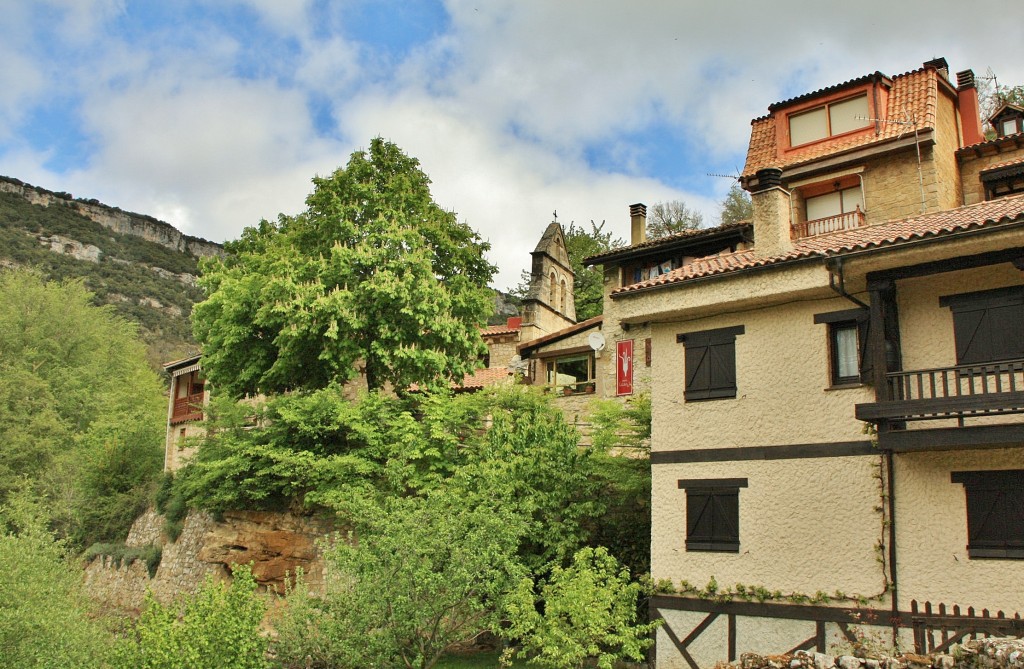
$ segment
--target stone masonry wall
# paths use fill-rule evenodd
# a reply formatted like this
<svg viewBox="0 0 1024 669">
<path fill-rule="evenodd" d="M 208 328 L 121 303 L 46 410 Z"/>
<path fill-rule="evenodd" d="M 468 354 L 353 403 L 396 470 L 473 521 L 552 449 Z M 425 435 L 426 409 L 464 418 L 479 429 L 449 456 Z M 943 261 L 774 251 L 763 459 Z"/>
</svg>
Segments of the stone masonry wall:
<svg viewBox="0 0 1024 669">
<path fill-rule="evenodd" d="M 842 655 L 838 656 L 800 651 L 793 654 L 764 656 L 752 653 L 743 653 L 737 666 L 741 669 L 1024 669 L 1024 640 L 1016 638 L 1003 638 L 994 637 L 966 641 L 961 644 L 954 644 L 948 653 L 936 653 L 925 655 L 907 653 L 890 657 L 885 655 L 872 653 L 863 648 L 855 648 L 852 655 Z"/>
<path fill-rule="evenodd" d="M 171 543 L 163 533 L 164 518 L 151 509 L 136 520 L 125 543 L 133 548 L 156 544 L 162 546 L 162 557 L 154 577 L 150 578 L 142 561 L 118 565 L 109 557 L 98 557 L 86 567 L 83 579 L 89 595 L 104 606 L 130 611 L 141 610 L 147 589 L 160 601 L 169 602 L 184 593 L 194 592 L 210 574 L 219 580 L 229 578 L 229 565 L 252 563 L 254 576 L 261 586 L 283 590 L 286 574 L 293 575 L 299 567 L 305 572 L 307 582 L 315 591 L 323 585 L 323 562 L 318 543 L 320 539 L 331 535 L 335 528 L 326 521 L 282 513 L 258 512 L 228 512 L 220 522 L 205 513 L 193 512 L 186 517 L 180 536 Z"/>
</svg>

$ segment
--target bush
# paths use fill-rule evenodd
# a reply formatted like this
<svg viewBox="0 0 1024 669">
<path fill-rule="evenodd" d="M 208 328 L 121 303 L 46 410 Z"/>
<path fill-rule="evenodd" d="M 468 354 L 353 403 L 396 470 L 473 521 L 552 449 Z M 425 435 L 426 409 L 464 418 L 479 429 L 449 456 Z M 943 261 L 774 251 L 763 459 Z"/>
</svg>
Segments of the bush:
<svg viewBox="0 0 1024 669">
<path fill-rule="evenodd" d="M 506 608 L 509 627 L 502 631 L 504 635 L 521 643 L 521 653 L 530 657 L 529 664 L 548 669 L 578 669 L 593 658 L 600 669 L 611 669 L 615 661 L 621 659 L 642 660 L 646 648 L 653 642 L 648 637 L 659 623 L 637 624 L 636 603 L 644 588 L 638 583 L 630 582 L 628 570 L 619 566 L 615 559 L 603 548 L 584 548 L 577 552 L 570 567 L 554 569 L 548 582 L 542 585 L 539 599 L 531 579 L 523 579 L 516 590 L 508 597 Z M 538 611 L 538 599 L 543 602 L 543 614 Z"/>
<path fill-rule="evenodd" d="M 248 566 L 236 566 L 230 585 L 216 582 L 209 575 L 199 591 L 176 604 L 162 605 L 148 593 L 143 613 L 135 627 L 116 649 L 114 669 L 178 669 L 182 667 L 229 669 L 263 669 L 268 666 L 265 657 L 267 642 L 260 634 L 259 626 L 266 606 L 256 593 L 256 584 Z"/>
<path fill-rule="evenodd" d="M 162 554 L 162 547 L 153 544 L 142 547 L 130 547 L 124 544 L 114 543 L 95 543 L 85 551 L 83 558 L 87 563 L 101 556 L 109 556 L 118 567 L 139 560 L 143 561 L 150 576 L 154 577 L 161 560 Z"/>
</svg>

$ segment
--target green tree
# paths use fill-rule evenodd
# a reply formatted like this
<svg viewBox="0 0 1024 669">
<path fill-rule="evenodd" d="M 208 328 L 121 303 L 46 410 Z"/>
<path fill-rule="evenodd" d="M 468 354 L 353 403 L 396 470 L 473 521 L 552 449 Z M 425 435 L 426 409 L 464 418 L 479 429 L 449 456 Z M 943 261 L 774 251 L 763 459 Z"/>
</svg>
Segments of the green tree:
<svg viewBox="0 0 1024 669">
<path fill-rule="evenodd" d="M 577 321 L 583 321 L 603 313 L 604 285 L 602 267 L 586 266 L 583 261 L 588 257 L 604 253 L 626 244 L 623 240 L 613 237 L 612 233 L 604 231 L 605 221 L 598 225 L 591 221 L 589 231 L 584 226 L 571 223 L 565 232 L 566 248 L 575 275 L 574 292 Z"/>
<path fill-rule="evenodd" d="M 170 605 L 160 604 L 149 592 L 141 617 L 125 639 L 117 647 L 114 666 L 118 669 L 177 669 L 181 667 L 209 669 L 261 669 L 267 666 L 265 658 L 267 642 L 260 633 L 260 625 L 266 606 L 256 592 L 256 584 L 247 565 L 234 567 L 230 584 L 218 582 L 209 576 L 196 593 Z"/>
<path fill-rule="evenodd" d="M 28 495 L 16 496 L 6 508 L 0 510 L 0 587 L 5 595 L 0 599 L 0 657 L 4 666 L 31 669 L 76 669 L 102 666 L 107 647 L 114 640 L 96 618 L 82 589 L 82 570 L 68 561 L 65 545 L 46 530 L 38 504 L 27 501 Z"/>
<path fill-rule="evenodd" d="M 323 388 L 356 377 L 362 364 L 370 389 L 446 382 L 473 370 L 483 346 L 478 329 L 492 311 L 492 294 L 487 285 L 496 269 L 482 255 L 489 247 L 472 229 L 432 201 L 427 174 L 395 145 L 378 137 L 371 141 L 369 151 L 355 151 L 346 166 L 325 177 L 316 177 L 304 213 L 246 229 L 239 240 L 226 244 L 227 257 L 205 262 L 201 282 L 209 297 L 193 309 L 194 334 L 204 347 L 204 369 L 214 386 L 232 396 Z"/>
<path fill-rule="evenodd" d="M 720 218 L 722 224 L 731 224 L 743 221 L 751 221 L 753 214 L 752 202 L 750 196 L 740 187 L 738 183 L 734 183 L 721 204 L 721 211 Z"/>
<path fill-rule="evenodd" d="M 166 402 L 161 383 L 147 365 L 143 347 L 136 336 L 135 326 L 115 316 L 109 307 L 95 307 L 81 282 L 47 283 L 32 271 L 0 271 L 0 503 L 15 486 L 27 485 L 36 494 L 47 499 L 53 523 L 60 535 L 72 538 L 78 545 L 123 537 L 145 501 L 151 484 L 161 469 Z"/>
<path fill-rule="evenodd" d="M 502 598 L 525 572 L 514 556 L 523 528 L 520 517 L 502 504 L 473 504 L 448 490 L 439 490 L 423 498 L 391 498 L 380 512 L 360 522 L 358 540 L 338 541 L 326 554 L 331 577 L 326 596 L 317 601 L 300 592 L 292 599 L 282 622 L 278 623 L 279 636 L 275 651 L 284 668 L 318 669 L 340 666 L 430 668 L 454 645 L 470 641 L 482 631 L 498 627 Z"/>
<path fill-rule="evenodd" d="M 686 231 L 699 229 L 703 224 L 703 214 L 689 207 L 685 202 L 678 200 L 655 203 L 648 211 L 646 234 L 648 238 L 655 239 Z"/>
<path fill-rule="evenodd" d="M 574 556 L 572 565 L 566 568 L 556 567 L 537 593 L 533 581 L 524 578 L 506 600 L 506 611 L 509 624 L 502 634 L 521 643 L 520 653 L 530 658 L 527 663 L 549 669 L 576 669 L 584 667 L 592 659 L 600 669 L 611 669 L 617 659 L 642 661 L 645 649 L 653 642 L 647 636 L 659 625 L 637 623 L 637 599 L 643 592 L 643 585 L 630 581 L 628 570 L 620 567 L 615 559 L 603 548 L 583 548 Z M 542 613 L 538 605 L 543 602 Z"/>
</svg>

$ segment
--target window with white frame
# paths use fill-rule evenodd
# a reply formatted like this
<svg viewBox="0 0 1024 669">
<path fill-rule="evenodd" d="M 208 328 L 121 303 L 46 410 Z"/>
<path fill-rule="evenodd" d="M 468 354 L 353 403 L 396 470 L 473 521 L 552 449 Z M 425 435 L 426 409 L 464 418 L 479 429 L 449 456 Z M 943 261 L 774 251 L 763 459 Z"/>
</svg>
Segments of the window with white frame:
<svg viewBox="0 0 1024 669">
<path fill-rule="evenodd" d="M 805 203 L 806 209 L 806 217 L 808 221 L 827 218 L 864 209 L 863 194 L 862 190 L 858 185 L 850 188 L 846 188 L 829 193 L 807 198 Z"/>
<path fill-rule="evenodd" d="M 866 119 L 870 116 L 867 95 L 863 94 L 851 98 L 829 103 L 813 109 L 789 115 L 790 144 L 793 147 L 866 127 L 872 123 Z"/>
</svg>

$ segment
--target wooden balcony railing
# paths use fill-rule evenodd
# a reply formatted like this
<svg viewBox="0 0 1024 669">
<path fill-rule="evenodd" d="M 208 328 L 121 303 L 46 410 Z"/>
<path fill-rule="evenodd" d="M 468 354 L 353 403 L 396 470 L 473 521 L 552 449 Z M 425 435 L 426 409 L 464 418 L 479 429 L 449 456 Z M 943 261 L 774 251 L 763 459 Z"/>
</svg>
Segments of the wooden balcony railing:
<svg viewBox="0 0 1024 669">
<path fill-rule="evenodd" d="M 833 216 L 811 220 L 799 223 L 793 224 L 791 228 L 791 239 L 794 240 L 842 230 L 854 229 L 865 225 L 865 217 L 859 206 L 853 211 Z"/>
<path fill-rule="evenodd" d="M 202 407 L 203 409 L 204 393 L 198 393 L 175 399 L 170 422 L 177 423 L 192 420 L 201 420 L 203 416 Z"/>
<path fill-rule="evenodd" d="M 895 372 L 886 375 L 886 399 L 875 403 L 856 405 L 857 418 L 873 422 L 884 421 L 908 421 L 957 418 L 962 426 L 964 418 L 982 416 L 1024 413 L 1024 359 L 1014 359 L 984 364 Z"/>
</svg>

